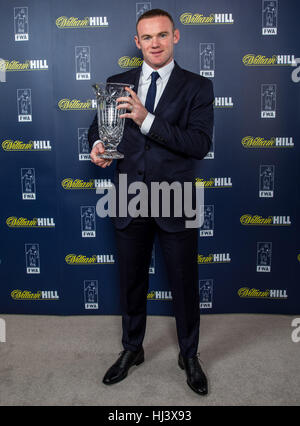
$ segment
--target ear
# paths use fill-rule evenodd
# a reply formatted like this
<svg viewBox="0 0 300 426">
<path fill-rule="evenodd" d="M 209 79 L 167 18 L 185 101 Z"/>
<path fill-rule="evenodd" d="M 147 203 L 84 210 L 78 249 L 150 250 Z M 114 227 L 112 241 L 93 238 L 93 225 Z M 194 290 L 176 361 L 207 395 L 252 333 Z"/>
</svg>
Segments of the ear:
<svg viewBox="0 0 300 426">
<path fill-rule="evenodd" d="M 173 35 L 173 40 L 174 44 L 177 44 L 179 42 L 180 38 L 180 33 L 178 29 L 175 29 Z"/>
<path fill-rule="evenodd" d="M 136 36 L 135 34 L 134 38 L 136 45 L 138 49 L 142 49 L 141 48 L 137 34 Z"/>
</svg>

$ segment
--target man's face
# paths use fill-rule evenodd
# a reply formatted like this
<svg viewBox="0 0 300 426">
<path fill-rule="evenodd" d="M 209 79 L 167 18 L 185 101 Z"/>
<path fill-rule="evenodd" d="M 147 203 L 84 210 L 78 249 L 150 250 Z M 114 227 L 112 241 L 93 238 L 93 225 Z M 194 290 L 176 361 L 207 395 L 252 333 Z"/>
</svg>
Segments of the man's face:
<svg viewBox="0 0 300 426">
<path fill-rule="evenodd" d="M 173 31 L 173 27 L 171 22 L 167 16 L 158 16 L 151 18 L 146 18 L 141 20 L 138 25 L 137 32 L 138 33 L 135 37 L 136 46 L 142 51 L 145 62 L 154 69 L 158 69 L 171 62 L 173 57 L 174 44 L 178 43 L 180 36 L 178 30 Z"/>
</svg>

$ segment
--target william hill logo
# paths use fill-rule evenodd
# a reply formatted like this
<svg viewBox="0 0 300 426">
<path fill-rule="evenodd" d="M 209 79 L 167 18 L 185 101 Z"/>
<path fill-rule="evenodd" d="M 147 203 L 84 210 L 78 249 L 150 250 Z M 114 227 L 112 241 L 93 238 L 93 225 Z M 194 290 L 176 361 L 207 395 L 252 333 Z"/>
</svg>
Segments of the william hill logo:
<svg viewBox="0 0 300 426">
<path fill-rule="evenodd" d="M 4 151 L 51 151 L 52 148 L 49 140 L 31 140 L 26 143 L 22 141 L 16 140 L 17 141 L 11 140 L 6 140 L 2 142 L 2 147 Z"/>
<path fill-rule="evenodd" d="M 232 108 L 234 105 L 232 98 L 233 97 L 215 97 L 214 102 L 214 108 Z"/>
<path fill-rule="evenodd" d="M 61 29 L 78 28 L 97 28 L 108 27 L 109 24 L 106 16 L 96 17 L 86 17 L 82 18 L 72 17 L 61 16 L 56 19 L 56 26 Z"/>
<path fill-rule="evenodd" d="M 81 179 L 77 179 L 67 178 L 61 182 L 62 187 L 66 190 L 78 190 L 89 189 L 106 188 L 110 188 L 112 187 L 112 183 L 110 179 L 90 179 L 89 181 L 85 181 Z"/>
<path fill-rule="evenodd" d="M 243 138 L 241 142 L 245 149 L 246 148 L 290 148 L 294 147 L 293 137 L 273 137 L 269 139 L 264 139 L 263 137 L 259 137 L 247 136 Z"/>
<path fill-rule="evenodd" d="M 291 224 L 290 216 L 269 216 L 266 218 L 261 217 L 263 216 L 246 214 L 240 218 L 240 222 L 242 225 L 249 226 L 290 226 Z"/>
<path fill-rule="evenodd" d="M 152 300 L 167 301 L 172 300 L 172 296 L 171 291 L 152 291 L 147 294 L 147 300 Z"/>
<path fill-rule="evenodd" d="M 133 57 L 131 58 L 128 56 L 122 56 L 118 61 L 118 65 L 122 68 L 136 68 L 142 66 L 143 62 L 143 59 L 137 57 Z"/>
<path fill-rule="evenodd" d="M 295 64 L 295 56 L 293 55 L 274 55 L 271 57 L 267 57 L 263 55 L 248 54 L 243 57 L 242 62 L 243 62 L 245 66 L 280 66 L 287 65 L 291 66 Z"/>
<path fill-rule="evenodd" d="M 226 263 L 230 263 L 231 261 L 230 254 L 228 253 L 216 253 L 214 254 L 209 254 L 208 256 L 204 256 L 200 254 L 198 254 L 198 264 L 209 264 Z"/>
<path fill-rule="evenodd" d="M 50 290 L 40 290 L 35 293 L 30 292 L 32 291 L 26 290 L 21 290 L 17 289 L 12 291 L 11 294 L 12 299 L 17 300 L 59 300 L 59 296 L 57 291 Z"/>
<path fill-rule="evenodd" d="M 202 186 L 205 188 L 231 188 L 232 186 L 231 177 L 220 177 L 216 178 L 212 178 L 209 180 L 205 180 L 201 178 L 196 178 L 195 186 Z"/>
<path fill-rule="evenodd" d="M 55 228 L 55 223 L 53 218 L 37 218 L 29 219 L 22 217 L 17 217 L 11 216 L 13 217 L 8 217 L 6 221 L 6 225 L 11 228 Z"/>
<path fill-rule="evenodd" d="M 238 293 L 239 297 L 244 298 L 251 298 L 272 299 L 288 299 L 287 290 L 277 289 L 271 289 L 263 290 L 263 291 L 253 288 L 251 289 L 247 287 L 246 287 L 238 289 Z"/>
<path fill-rule="evenodd" d="M 212 13 L 208 16 L 204 16 L 203 14 L 186 12 L 187 13 L 183 13 L 180 17 L 180 22 L 184 25 L 206 25 L 227 24 L 231 24 L 235 23 L 233 18 L 232 13 Z"/>
<path fill-rule="evenodd" d="M 97 103 L 94 99 L 83 102 L 77 99 L 72 99 L 74 100 L 69 99 L 65 98 L 67 99 L 61 99 L 58 103 L 58 107 L 63 111 L 85 110 L 92 110 L 97 108 Z"/>
<path fill-rule="evenodd" d="M 111 254 L 93 255 L 90 257 L 80 254 L 79 255 L 73 254 L 68 254 L 65 258 L 66 263 L 70 265 L 92 265 L 109 264 L 113 264 L 115 263 L 114 256 Z"/>
<path fill-rule="evenodd" d="M 31 71 L 35 70 L 39 71 L 44 70 L 48 70 L 48 66 L 47 61 L 46 59 L 40 59 L 36 60 L 27 60 L 24 62 L 20 62 L 16 60 L 4 60 L 5 70 L 9 72 L 16 71 Z"/>
</svg>

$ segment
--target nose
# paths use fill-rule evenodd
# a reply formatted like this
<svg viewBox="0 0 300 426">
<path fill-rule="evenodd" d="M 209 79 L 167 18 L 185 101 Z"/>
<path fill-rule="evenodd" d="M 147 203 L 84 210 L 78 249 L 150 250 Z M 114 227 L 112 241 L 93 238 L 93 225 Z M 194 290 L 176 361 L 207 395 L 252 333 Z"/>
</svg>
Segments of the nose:
<svg viewBox="0 0 300 426">
<path fill-rule="evenodd" d="M 153 37 L 152 40 L 152 47 L 154 48 L 159 47 L 159 41 L 157 37 Z"/>
</svg>

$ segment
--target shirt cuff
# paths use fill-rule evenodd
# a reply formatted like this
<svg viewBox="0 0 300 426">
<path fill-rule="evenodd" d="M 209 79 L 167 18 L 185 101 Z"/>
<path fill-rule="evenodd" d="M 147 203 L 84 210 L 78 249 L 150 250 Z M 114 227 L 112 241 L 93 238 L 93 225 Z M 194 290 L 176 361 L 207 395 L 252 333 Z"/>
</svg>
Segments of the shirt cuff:
<svg viewBox="0 0 300 426">
<path fill-rule="evenodd" d="M 155 118 L 155 115 L 152 114 L 148 112 L 148 113 L 142 124 L 140 128 L 142 134 L 147 135 L 149 132 Z"/>
<path fill-rule="evenodd" d="M 92 148 L 92 149 L 100 142 L 102 141 L 100 140 L 96 140 L 93 145 Z"/>
</svg>

